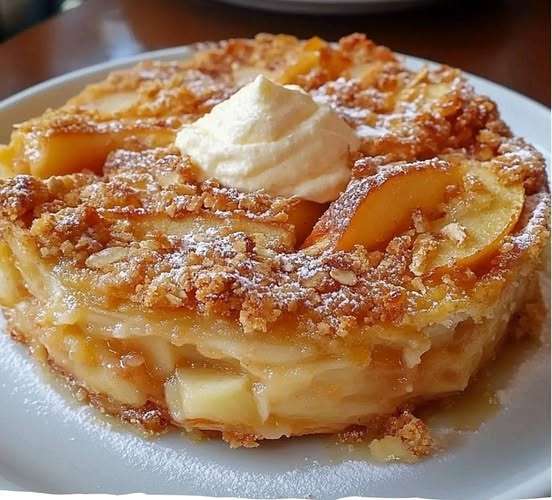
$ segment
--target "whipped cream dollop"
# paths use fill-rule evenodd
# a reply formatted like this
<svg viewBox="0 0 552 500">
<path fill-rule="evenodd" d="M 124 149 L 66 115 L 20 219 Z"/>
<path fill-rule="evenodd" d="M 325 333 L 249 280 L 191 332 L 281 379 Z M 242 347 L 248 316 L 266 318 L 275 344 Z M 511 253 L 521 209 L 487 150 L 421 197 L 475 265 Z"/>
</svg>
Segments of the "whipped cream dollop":
<svg viewBox="0 0 552 500">
<path fill-rule="evenodd" d="M 350 179 L 349 152 L 359 149 L 359 141 L 353 129 L 348 126 L 339 115 L 328 106 L 315 102 L 310 95 L 295 85 L 279 85 L 261 75 L 226 100 L 218 104 L 207 114 L 193 123 L 185 125 L 177 134 L 176 145 L 182 153 L 188 155 L 199 169 L 202 179 L 215 178 L 224 185 L 248 192 L 263 189 L 274 195 L 294 196 L 321 203 L 328 202 L 336 199 Z"/>
</svg>

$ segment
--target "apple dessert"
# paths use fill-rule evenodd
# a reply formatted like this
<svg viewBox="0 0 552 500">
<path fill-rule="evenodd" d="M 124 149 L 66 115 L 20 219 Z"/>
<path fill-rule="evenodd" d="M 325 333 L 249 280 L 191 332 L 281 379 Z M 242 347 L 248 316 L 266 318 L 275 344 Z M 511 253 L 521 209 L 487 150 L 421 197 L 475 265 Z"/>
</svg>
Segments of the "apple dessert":
<svg viewBox="0 0 552 500">
<path fill-rule="evenodd" d="M 549 199 L 544 160 L 534 147 L 512 135 L 491 99 L 478 95 L 459 71 L 448 67 L 411 71 L 389 50 L 356 33 L 331 44 L 317 38 L 301 41 L 289 36 L 262 35 L 200 47 L 194 56 L 182 61 L 141 63 L 89 86 L 63 106 L 14 127 L 10 143 L 0 148 L 0 299 L 11 335 L 29 346 L 32 353 L 78 388 L 77 394 L 104 411 L 158 433 L 172 424 L 188 430 L 214 431 L 233 446 L 255 446 L 260 440 L 379 426 L 387 436 L 379 441 L 419 456 L 429 453 L 432 444 L 423 423 L 410 414 L 421 403 L 464 390 L 480 367 L 495 355 L 511 320 L 533 297 L 548 235 Z"/>
</svg>

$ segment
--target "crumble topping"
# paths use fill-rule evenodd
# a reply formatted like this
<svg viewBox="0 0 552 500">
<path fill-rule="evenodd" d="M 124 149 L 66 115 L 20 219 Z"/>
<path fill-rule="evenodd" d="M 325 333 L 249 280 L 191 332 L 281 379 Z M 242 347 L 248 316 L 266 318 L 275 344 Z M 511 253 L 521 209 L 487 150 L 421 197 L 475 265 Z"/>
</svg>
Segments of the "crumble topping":
<svg viewBox="0 0 552 500">
<path fill-rule="evenodd" d="M 273 198 L 261 192 L 245 194 L 213 186 L 212 182 L 192 184 L 189 164 L 179 158 L 153 151 L 148 153 L 148 161 L 161 154 L 160 167 L 152 160 L 148 174 L 141 170 L 142 163 L 136 161 L 136 171 L 130 172 L 131 161 L 124 162 L 125 168 L 118 169 L 120 154 L 127 158 L 138 153 L 116 153 L 107 164 L 105 175 L 81 174 L 39 181 L 27 176 L 20 176 L 1 182 L 7 200 L 12 199 L 11 192 L 26 186 L 27 207 L 22 201 L 15 210 L 2 208 L 14 217 L 31 209 L 35 218 L 31 221 L 18 220 L 20 224 L 27 225 L 43 257 L 54 264 L 59 276 L 75 276 L 100 296 L 124 299 L 150 307 L 177 307 L 239 319 L 246 331 L 267 331 L 268 325 L 290 313 L 302 313 L 306 319 L 305 330 L 317 331 L 316 324 L 322 322 L 333 331 L 348 331 L 355 325 L 398 320 L 404 308 L 404 288 L 412 240 L 410 236 L 401 236 L 390 242 L 386 252 L 367 252 L 360 246 L 352 252 L 327 252 L 312 257 L 291 247 L 280 251 L 265 247 L 250 234 L 228 226 L 210 227 L 198 232 L 185 226 L 177 228 L 176 234 L 166 234 L 162 225 L 168 220 L 178 223 L 180 215 L 166 200 L 174 198 L 174 190 L 194 189 L 197 194 L 179 196 L 200 197 L 203 201 L 184 208 L 196 217 L 224 212 L 230 222 L 236 221 L 236 212 L 243 211 L 243 216 L 287 229 L 286 211 L 297 200 Z M 162 186 L 156 182 L 168 172 L 176 173 L 191 183 Z M 158 229 L 153 225 L 145 230 L 140 226 L 152 215 L 163 215 Z M 223 210 L 226 203 L 243 208 Z M 206 196 L 214 196 L 215 203 L 205 203 Z M 118 217 L 120 211 L 133 221 Z"/>
<path fill-rule="evenodd" d="M 410 452 L 416 457 L 422 457 L 429 456 L 435 450 L 436 444 L 430 433 L 429 429 L 424 422 L 407 411 L 403 411 L 400 415 L 390 418 L 386 423 L 384 435 L 389 436 L 398 437 Z"/>
<path fill-rule="evenodd" d="M 145 62 L 132 69 L 116 72 L 99 84 L 91 85 L 62 108 L 18 126 L 11 144 L 14 172 L 34 172 L 0 181 L 0 235 L 24 242 L 26 251 L 38 251 L 40 262 L 68 291 L 65 304 L 83 301 L 104 313 L 136 311 L 186 318 L 189 313 L 235 321 L 245 334 L 262 333 L 300 337 L 294 353 L 323 345 L 324 352 L 352 363 L 366 363 L 382 364 L 399 368 L 382 389 L 392 388 L 391 401 L 396 408 L 413 408 L 410 399 L 433 391 L 419 391 L 409 378 L 431 344 L 425 332 L 457 328 L 455 338 L 466 333 L 462 326 L 478 319 L 454 307 L 465 300 L 472 309 L 495 299 L 492 285 L 508 281 L 529 259 L 533 270 L 548 236 L 549 199 L 543 156 L 521 139 L 513 138 L 489 98 L 476 95 L 459 71 L 445 67 L 410 72 L 389 50 L 355 34 L 330 45 L 316 38 L 303 42 L 288 36 L 259 35 L 255 40 L 232 40 L 213 45 L 186 62 Z M 385 244 L 370 252 L 359 245 L 346 252 L 323 247 L 311 252 L 302 250 L 302 216 L 311 217 L 302 199 L 271 196 L 264 192 L 244 193 L 211 180 L 199 183 L 193 161 L 169 146 L 178 127 L 198 118 L 260 73 L 281 83 L 295 83 L 332 108 L 352 126 L 362 141 L 361 150 L 352 157 L 352 180 L 346 191 L 350 204 L 359 204 L 364 193 L 384 182 L 388 175 L 425 165 L 442 168 L 455 161 L 496 170 L 503 184 L 523 182 L 526 197 L 522 217 L 492 258 L 476 269 L 449 267 L 442 276 L 429 276 L 426 264 L 438 238 L 468 245 L 470 236 L 460 223 L 447 224 L 436 236 L 428 233 L 431 224 L 420 210 L 413 212 L 410 226 Z M 389 416 L 379 415 L 369 429 L 352 428 L 342 439 L 357 441 L 373 438 L 370 445 L 385 460 L 403 458 L 409 462 L 428 455 L 437 447 L 424 423 L 406 411 Z M 107 394 L 76 388 L 77 397 L 155 433 L 166 429 L 171 419 L 158 379 L 145 404 L 120 404 Z M 147 352 L 132 344 L 105 363 L 112 376 L 129 380 L 152 365 Z M 246 432 L 223 432 L 222 437 L 232 446 L 256 447 L 266 430 L 244 427 Z M 334 219 L 327 230 L 348 226 L 352 206 L 318 206 Z M 77 362 L 89 362 L 96 354 L 84 346 Z M 47 361 L 47 347 L 40 343 L 30 349 Z M 395 384 L 403 388 L 406 407 L 395 398 Z M 446 201 L 460 192 L 457 186 L 446 187 Z M 445 320 L 427 313 L 431 308 L 445 310 Z M 81 147 L 68 147 L 64 139 L 82 139 Z M 64 152 L 87 151 L 67 162 Z M 357 379 L 354 371 L 344 388 L 349 392 Z M 486 187 L 472 175 L 473 191 Z M 467 353 L 461 339 L 450 347 Z M 527 314 L 538 315 L 536 304 L 529 304 Z M 41 334 L 31 326 L 26 333 L 32 338 Z M 14 248 L 1 249 L 10 260 Z M 57 171 L 78 173 L 50 177 Z M 33 307 L 43 310 L 42 297 Z M 253 392 L 265 383 L 253 382 Z M 112 353 L 114 338 L 106 342 Z"/>
<path fill-rule="evenodd" d="M 89 291 L 94 300 L 125 300 L 151 308 L 177 308 L 239 320 L 245 332 L 265 332 L 274 324 L 291 316 L 301 318 L 299 330 L 308 335 L 345 335 L 364 326 L 379 323 L 398 323 L 407 311 L 411 293 L 424 293 L 423 262 L 432 245 L 430 235 L 412 230 L 392 239 L 384 250 L 368 251 L 359 246 L 348 252 L 327 250 L 313 256 L 291 247 L 277 249 L 266 245 L 255 234 L 232 226 L 240 217 L 264 223 L 260 232 L 271 226 L 288 231 L 287 212 L 297 200 L 273 197 L 261 192 L 246 194 L 208 182 L 200 183 L 193 180 L 193 165 L 169 150 L 154 150 L 143 153 L 117 151 L 107 161 L 104 176 L 86 173 L 40 180 L 25 175 L 0 181 L 0 214 L 28 228 L 43 258 L 51 262 L 59 278 L 74 281 Z M 535 232 L 545 227 L 546 208 L 540 206 L 534 195 L 528 199 L 526 228 Z M 168 222 L 179 224 L 183 214 L 193 214 L 194 225 L 202 217 L 216 215 L 221 217 L 222 225 L 207 224 L 196 230 L 186 222 L 169 232 L 165 229 Z M 510 238 L 511 249 L 500 254 L 503 269 L 520 252 L 528 237 L 523 232 Z M 189 200 L 174 210 L 176 199 Z M 150 225 L 149 218 L 160 216 Z"/>
<path fill-rule="evenodd" d="M 337 442 L 350 445 L 367 444 L 371 455 L 374 459 L 384 462 L 397 460 L 409 462 L 415 462 L 431 455 L 437 448 L 437 444 L 426 424 L 406 409 L 393 415 L 379 415 L 375 417 L 365 426 L 353 426 L 337 435 Z"/>
<path fill-rule="evenodd" d="M 159 131 L 169 131 L 163 141 L 171 141 L 178 126 L 202 115 L 260 72 L 276 80 L 299 84 L 317 100 L 327 103 L 355 129 L 362 140 L 361 152 L 355 158 L 350 187 L 381 182 L 392 170 L 405 168 L 405 162 L 445 165 L 449 157 L 484 162 L 499 172 L 505 183 L 523 180 L 527 195 L 546 189 L 543 156 L 521 139 L 512 138 L 491 100 L 477 95 L 458 70 L 445 67 L 410 72 L 390 51 L 355 33 L 331 45 L 316 39 L 304 42 L 288 36 L 259 35 L 253 40 L 231 40 L 212 45 L 185 62 L 143 62 L 135 68 L 114 73 L 103 82 L 88 87 L 64 107 L 18 126 L 17 133 L 24 134 L 28 160 L 38 153 L 39 139 L 62 133 L 107 134 L 130 132 L 124 147 L 110 153 L 99 174 L 86 171 L 40 180 L 23 174 L 0 182 L 0 217 L 28 229 L 42 256 L 60 276 L 88 290 L 91 300 L 126 301 L 147 306 L 185 309 L 237 319 L 246 331 L 267 331 L 270 325 L 285 321 L 289 314 L 302 319 L 301 330 L 310 334 L 343 336 L 368 324 L 398 323 L 411 306 L 412 295 L 421 296 L 428 290 L 422 277 L 424 262 L 433 245 L 421 213 L 413 214 L 413 230 L 392 239 L 385 248 L 369 252 L 359 247 L 347 252 L 324 251 L 313 256 L 299 250 L 292 215 L 301 208 L 299 199 L 270 196 L 264 192 L 242 193 L 212 180 L 197 182 L 193 162 L 170 147 L 150 149 Z M 527 197 L 526 225 L 508 239 L 494 262 L 500 270 L 546 233 L 546 195 L 535 201 Z M 127 92 L 138 95 L 124 108 L 108 111 L 93 105 L 106 95 Z M 464 237 L 461 227 L 446 227 L 444 235 L 461 244 Z M 441 279 L 473 284 L 474 280 L 458 273 Z M 344 225 L 348 219 L 337 212 L 332 219 Z"/>
<path fill-rule="evenodd" d="M 313 92 L 315 99 L 330 105 L 355 129 L 362 140 L 362 153 L 371 156 L 387 156 L 390 161 L 407 160 L 418 160 L 432 157 L 451 149 L 466 147 L 477 151 L 477 141 L 484 137 L 482 130 L 494 131 L 501 138 L 510 136 L 509 129 L 500 121 L 495 104 L 487 98 L 478 96 L 458 70 L 445 67 L 434 70 L 424 68 L 417 73 L 407 72 L 399 63 L 382 66 L 379 77 L 385 84 L 378 80 L 366 88 L 361 80 L 341 77 L 334 81 L 329 81 Z M 434 95 L 437 90 L 440 95 Z"/>
</svg>

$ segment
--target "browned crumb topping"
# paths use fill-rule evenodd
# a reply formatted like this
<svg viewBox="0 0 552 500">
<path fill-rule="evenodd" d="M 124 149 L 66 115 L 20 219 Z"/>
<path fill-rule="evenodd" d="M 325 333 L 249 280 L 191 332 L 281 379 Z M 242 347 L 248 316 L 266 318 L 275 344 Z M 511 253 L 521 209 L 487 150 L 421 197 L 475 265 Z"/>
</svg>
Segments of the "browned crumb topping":
<svg viewBox="0 0 552 500">
<path fill-rule="evenodd" d="M 254 448 L 259 446 L 258 441 L 259 437 L 254 435 L 227 431 L 222 433 L 222 439 L 229 444 L 230 448 L 238 448 L 242 447 L 249 448 Z"/>
<path fill-rule="evenodd" d="M 534 148 L 511 136 L 490 99 L 477 95 L 458 70 L 445 67 L 411 72 L 388 49 L 376 45 L 363 35 L 353 34 L 332 45 L 316 39 L 304 42 L 288 36 L 260 35 L 253 40 L 229 40 L 211 47 L 185 62 L 144 62 L 135 68 L 114 73 L 103 82 L 90 86 L 61 109 L 19 126 L 30 159 L 42 138 L 64 133 L 105 134 L 128 132 L 128 143 L 108 157 L 100 175 L 85 171 L 42 181 L 26 175 L 0 181 L 0 230 L 8 229 L 8 220 L 29 233 L 45 262 L 53 266 L 58 278 L 87 292 L 87 300 L 113 305 L 128 302 L 154 308 L 181 309 L 238 320 L 245 331 L 266 331 L 291 317 L 300 319 L 299 331 L 309 335 L 346 335 L 367 325 L 399 322 L 426 289 L 416 258 L 423 249 L 423 219 L 413 219 L 413 229 L 392 239 L 386 247 L 372 253 L 358 247 L 349 252 L 326 251 L 314 256 L 298 250 L 292 219 L 300 200 L 270 196 L 264 192 L 242 193 L 211 180 L 199 180 L 192 164 L 175 149 L 148 148 L 159 131 L 169 131 L 168 142 L 179 125 L 200 116 L 261 71 L 280 81 L 299 83 L 318 100 L 332 106 L 362 137 L 362 147 L 354 165 L 351 186 L 377 182 L 388 168 L 406 168 L 399 162 L 431 162 L 438 166 L 447 156 L 456 155 L 497 168 L 507 183 L 523 180 L 528 195 L 524 221 L 492 264 L 498 273 L 545 235 L 548 206 L 543 158 Z M 96 104 L 113 93 L 135 95 L 125 108 L 107 111 Z M 477 276 L 461 272 L 441 279 L 472 286 Z M 461 238 L 461 228 L 449 228 L 449 237 Z"/>
<path fill-rule="evenodd" d="M 403 66 L 396 63 L 383 66 L 376 79 L 368 87 L 362 80 L 342 78 L 328 82 L 312 93 L 316 99 L 332 105 L 350 125 L 354 127 L 362 140 L 361 152 L 370 156 L 386 156 L 390 160 L 410 160 L 430 158 L 450 149 L 468 147 L 475 150 L 478 134 L 482 129 L 496 131 L 502 137 L 510 136 L 508 129 L 499 119 L 495 104 L 488 99 L 477 95 L 458 70 L 445 67 L 435 70 L 422 69 L 417 73 L 406 71 Z"/>
<path fill-rule="evenodd" d="M 534 148 L 528 145 L 523 139 L 517 138 L 501 142 L 496 149 L 496 156 L 491 159 L 491 165 L 496 168 L 499 173 L 504 180 L 511 183 L 523 181 L 526 192 L 529 195 L 534 194 L 547 189 L 546 169 L 542 167 L 545 163 L 544 158 L 541 153 Z"/>
<path fill-rule="evenodd" d="M 400 438 L 402 442 L 410 452 L 416 457 L 423 457 L 431 455 L 435 450 L 436 444 L 428 428 L 424 422 L 407 411 L 403 411 L 399 416 L 392 417 L 387 421 L 384 432 L 384 436 L 392 436 Z"/>
<path fill-rule="evenodd" d="M 122 407 L 118 416 L 125 422 L 140 426 L 148 432 L 156 433 L 157 434 L 165 431 L 170 424 L 170 416 L 168 410 L 152 402 L 147 402 L 145 405 L 139 408 L 127 407 Z M 97 406 L 101 406 L 102 402 L 98 401 Z"/>
<path fill-rule="evenodd" d="M 368 425 L 362 426 L 353 426 L 337 435 L 337 442 L 347 444 L 354 444 L 367 443 L 387 437 L 398 437 L 406 449 L 414 458 L 422 458 L 430 455 L 437 449 L 437 444 L 425 423 L 408 411 L 403 411 L 395 415 L 387 416 L 381 415 L 374 417 Z"/>
<path fill-rule="evenodd" d="M 294 250 L 278 252 L 263 246 L 249 234 L 226 227 L 207 227 L 201 232 L 187 232 L 185 225 L 181 235 L 167 235 L 163 228 L 148 227 L 146 233 L 140 225 L 148 220 L 149 212 L 141 213 L 139 206 L 132 214 L 134 224 L 114 216 L 113 207 L 103 208 L 104 197 L 87 197 L 90 190 L 104 193 L 110 191 L 101 183 L 88 184 L 80 190 L 87 201 L 83 204 L 43 213 L 33 221 L 29 232 L 36 240 L 43 257 L 57 261 L 57 272 L 64 276 L 70 268 L 101 296 L 123 298 L 150 307 L 174 307 L 238 318 L 246 330 L 267 331 L 267 326 L 289 313 L 294 314 L 302 312 L 308 320 L 305 330 L 326 333 L 333 331 L 344 334 L 355 326 L 383 321 L 394 321 L 401 316 L 405 300 L 403 287 L 408 268 L 411 237 L 406 235 L 396 238 L 389 244 L 386 252 L 367 252 L 359 246 L 354 252 L 324 253 L 318 256 L 310 256 Z M 199 205 L 193 213 L 197 216 L 213 211 Z M 275 207 L 269 207 L 266 212 L 261 211 L 259 216 L 268 219 Z M 168 220 L 179 222 L 177 214 Z M 66 196 L 73 200 L 74 193 L 70 192 Z M 48 203 L 55 205 L 59 198 Z"/>
</svg>

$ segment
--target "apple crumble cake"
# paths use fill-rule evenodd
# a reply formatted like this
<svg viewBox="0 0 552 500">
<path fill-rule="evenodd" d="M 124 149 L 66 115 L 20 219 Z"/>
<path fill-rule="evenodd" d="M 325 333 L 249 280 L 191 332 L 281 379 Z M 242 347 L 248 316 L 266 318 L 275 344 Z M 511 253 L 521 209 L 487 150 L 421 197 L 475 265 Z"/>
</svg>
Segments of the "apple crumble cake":
<svg viewBox="0 0 552 500">
<path fill-rule="evenodd" d="M 415 454 L 425 455 L 432 446 L 422 423 L 409 413 L 419 403 L 464 390 L 475 372 L 495 354 L 510 320 L 533 293 L 548 236 L 549 199 L 544 160 L 535 148 L 511 134 L 491 99 L 478 95 L 459 71 L 448 67 L 411 71 L 389 50 L 356 33 L 331 44 L 318 38 L 302 41 L 283 35 L 264 35 L 201 46 L 189 60 L 165 62 L 147 61 L 89 86 L 63 106 L 14 127 L 10 144 L 0 149 L 0 299 L 12 336 L 28 345 L 32 353 L 79 388 L 78 394 L 103 410 L 158 433 L 170 425 L 218 433 L 233 446 L 255 446 L 259 440 L 318 433 L 337 433 L 379 422 Z"/>
</svg>

